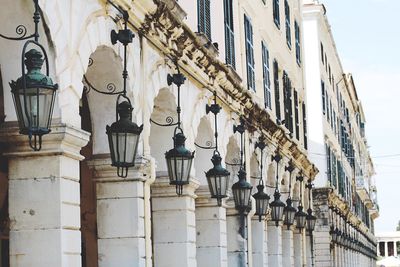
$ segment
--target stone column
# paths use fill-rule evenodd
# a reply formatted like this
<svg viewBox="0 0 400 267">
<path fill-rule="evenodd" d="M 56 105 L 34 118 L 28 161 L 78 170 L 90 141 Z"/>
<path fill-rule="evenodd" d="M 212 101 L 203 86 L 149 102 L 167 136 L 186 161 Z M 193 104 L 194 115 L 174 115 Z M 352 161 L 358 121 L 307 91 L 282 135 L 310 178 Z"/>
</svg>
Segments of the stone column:
<svg viewBox="0 0 400 267">
<path fill-rule="evenodd" d="M 228 245 L 227 243 L 228 257 L 228 266 L 238 266 L 242 267 L 248 266 L 248 258 L 247 251 L 248 246 L 246 238 L 240 234 L 241 222 L 240 214 L 238 212 L 233 206 L 233 200 L 229 200 L 230 207 L 226 209 L 227 215 L 227 239 Z M 245 221 L 248 222 L 247 218 Z"/>
<path fill-rule="evenodd" d="M 183 195 L 177 196 L 175 186 L 169 185 L 169 177 L 157 177 L 155 182 L 151 185 L 152 193 L 152 212 L 153 234 L 154 262 L 154 266 L 161 267 L 188 267 L 186 266 L 196 267 L 196 230 L 195 207 L 195 191 L 199 185 L 198 180 L 191 179 L 190 184 L 183 186 Z"/>
<path fill-rule="evenodd" d="M 287 226 L 284 225 L 282 230 L 282 262 L 283 266 L 287 267 L 291 267 L 294 266 L 294 260 L 293 241 L 293 233 L 292 229 L 287 229 Z"/>
<path fill-rule="evenodd" d="M 199 187 L 196 193 L 198 197 L 196 199 L 196 208 L 195 212 L 196 220 L 196 229 L 197 235 L 196 240 L 197 252 L 196 250 L 197 266 L 200 267 L 207 267 L 211 266 L 220 267 L 227 267 L 227 233 L 226 210 L 224 200 L 221 207 L 218 206 L 216 199 L 211 199 L 210 196 L 208 187 L 204 185 Z"/>
<path fill-rule="evenodd" d="M 297 229 L 295 230 L 294 231 L 293 237 L 294 255 L 294 266 L 297 267 L 302 267 L 303 265 L 303 233 Z"/>
<path fill-rule="evenodd" d="M 96 182 L 97 214 L 98 250 L 98 263 L 99 267 L 134 267 L 132 266 L 144 267 L 146 258 L 145 245 L 145 230 L 144 211 L 145 207 L 144 198 L 144 189 L 146 178 L 149 177 L 150 167 L 143 159 L 137 159 L 135 163 L 135 167 L 129 169 L 127 178 L 121 178 L 117 176 L 117 169 L 111 166 L 110 154 L 104 154 L 102 155 L 96 155 L 89 164 L 94 170 L 94 175 Z"/>
<path fill-rule="evenodd" d="M 42 149 L 34 152 L 27 144 L 28 137 L 19 134 L 17 129 L 12 127 L 2 129 L 0 134 L 5 146 L 4 155 L 8 157 L 10 237 L 10 267 L 40 267 L 47 266 L 70 267 L 81 267 L 80 201 L 80 168 L 79 161 L 83 159 L 80 153 L 80 149 L 87 144 L 90 135 L 82 130 L 59 124 L 52 126 L 52 132 L 43 137 Z"/>
<path fill-rule="evenodd" d="M 393 241 L 394 247 L 394 256 L 397 257 L 397 241 Z"/>
<path fill-rule="evenodd" d="M 253 216 L 252 221 L 252 244 L 253 266 L 256 267 L 263 267 L 268 266 L 268 251 L 267 244 L 268 246 L 267 237 L 267 224 L 265 220 L 263 219 L 260 223 L 259 221 L 259 217 L 257 216 Z"/>
<path fill-rule="evenodd" d="M 384 257 L 388 257 L 388 242 L 384 241 L 384 251 L 385 253 Z"/>
<path fill-rule="evenodd" d="M 267 224 L 268 240 L 268 265 L 271 266 L 282 266 L 282 227 L 281 225 L 277 226 L 276 227 L 275 222 L 270 221 L 269 220 Z"/>
</svg>

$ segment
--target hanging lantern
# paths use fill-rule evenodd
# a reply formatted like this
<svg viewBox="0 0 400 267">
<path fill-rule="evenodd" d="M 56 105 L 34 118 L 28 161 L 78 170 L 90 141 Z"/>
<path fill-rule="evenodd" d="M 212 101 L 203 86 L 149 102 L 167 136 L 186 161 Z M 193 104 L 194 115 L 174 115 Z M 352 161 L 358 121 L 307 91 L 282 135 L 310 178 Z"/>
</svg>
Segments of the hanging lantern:
<svg viewBox="0 0 400 267">
<path fill-rule="evenodd" d="M 236 209 L 242 212 L 247 212 L 251 207 L 250 196 L 251 198 L 252 185 L 246 181 L 246 172 L 245 172 L 242 167 L 239 171 L 238 175 L 239 181 L 232 185 L 232 191 L 234 199 Z"/>
<path fill-rule="evenodd" d="M 288 230 L 289 230 L 291 225 L 293 225 L 295 219 L 296 209 L 292 206 L 292 202 L 291 198 L 288 198 L 286 202 L 287 204 L 283 211 L 284 215 L 284 225 L 286 225 Z"/>
<path fill-rule="evenodd" d="M 25 58 L 24 62 L 27 70 L 26 74 L 23 67 L 22 77 L 18 78 L 17 81 L 11 81 L 10 85 L 18 120 L 20 133 L 29 136 L 29 145 L 36 151 L 41 150 L 41 142 L 42 136 L 49 133 L 55 99 L 56 90 L 58 89 L 58 85 L 53 83 L 52 79 L 49 76 L 48 64 L 48 59 L 46 54 L 44 54 L 44 60 L 42 53 L 35 49 L 32 49 L 24 54 Z M 33 43 L 39 46 L 42 50 L 45 53 L 44 49 L 37 43 L 29 40 L 24 46 L 23 53 L 29 43 Z M 46 64 L 46 75 L 40 72 L 44 61 Z"/>
<path fill-rule="evenodd" d="M 118 168 L 117 173 L 119 177 L 127 177 L 128 172 L 128 168 L 134 166 L 135 163 L 136 153 L 140 135 L 143 129 L 143 125 L 139 126 L 135 123 L 131 121 L 133 108 L 128 98 L 122 95 L 117 98 L 124 97 L 128 100 L 117 104 L 117 120 L 110 126 L 106 125 L 106 132 L 108 136 L 112 165 Z"/>
<path fill-rule="evenodd" d="M 295 215 L 296 224 L 296 228 L 301 229 L 303 229 L 305 226 L 307 213 L 303 211 L 303 207 L 299 205 L 298 210 Z"/>
<path fill-rule="evenodd" d="M 314 231 L 316 223 L 317 218 L 312 214 L 312 209 L 310 208 L 309 207 L 308 212 L 306 219 L 306 227 L 307 231 L 311 232 Z"/>
<path fill-rule="evenodd" d="M 257 187 L 258 192 L 254 194 L 253 197 L 255 199 L 256 205 L 256 210 L 255 215 L 257 215 L 259 216 L 259 220 L 261 223 L 262 219 L 262 216 L 266 216 L 268 209 L 268 204 L 270 199 L 269 195 L 264 192 L 264 186 L 263 184 L 259 184 Z"/>
<path fill-rule="evenodd" d="M 209 188 L 211 194 L 211 198 L 216 198 L 219 206 L 221 206 L 222 198 L 227 197 L 227 191 L 229 184 L 230 172 L 221 166 L 222 159 L 220 155 L 217 151 L 213 156 L 211 160 L 214 166 L 213 168 L 206 172 L 206 176 Z"/>
<path fill-rule="evenodd" d="M 186 138 L 182 131 L 175 134 L 173 138 L 174 144 L 174 148 L 165 153 L 165 157 L 167 162 L 168 173 L 171 185 L 175 185 L 177 194 L 180 195 L 182 194 L 183 185 L 189 184 L 190 174 L 192 163 L 194 157 L 194 153 L 189 150 L 185 148 L 185 142 Z"/>
<path fill-rule="evenodd" d="M 285 205 L 280 199 L 281 194 L 276 190 L 274 194 L 274 200 L 271 204 L 270 202 L 271 214 L 271 220 L 275 222 L 276 226 L 278 226 L 280 221 L 282 221 L 283 217 L 283 211 L 285 207 Z"/>
</svg>

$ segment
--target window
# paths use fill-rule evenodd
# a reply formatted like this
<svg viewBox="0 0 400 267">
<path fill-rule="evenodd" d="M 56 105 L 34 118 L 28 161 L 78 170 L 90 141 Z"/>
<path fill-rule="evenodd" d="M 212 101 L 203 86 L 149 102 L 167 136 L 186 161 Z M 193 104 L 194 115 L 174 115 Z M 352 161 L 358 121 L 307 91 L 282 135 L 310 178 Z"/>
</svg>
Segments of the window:
<svg viewBox="0 0 400 267">
<path fill-rule="evenodd" d="M 255 76 L 254 61 L 253 40 L 253 31 L 251 23 L 249 18 L 245 15 L 244 16 L 245 37 L 246 49 L 246 56 L 247 78 L 247 85 L 249 90 L 251 89 L 255 91 Z"/>
<path fill-rule="evenodd" d="M 303 137 L 304 147 L 307 151 L 308 148 L 307 133 L 307 125 L 306 110 L 306 106 L 304 102 L 302 104 L 302 110 L 303 126 Z"/>
<path fill-rule="evenodd" d="M 285 0 L 284 4 L 285 10 L 285 18 L 286 36 L 286 41 L 289 48 L 291 49 L 291 33 L 290 16 L 290 8 L 288 3 L 287 0 Z"/>
<path fill-rule="evenodd" d="M 300 140 L 299 125 L 299 109 L 298 94 L 296 90 L 294 90 L 294 98 L 295 116 L 295 136 L 297 140 Z"/>
<path fill-rule="evenodd" d="M 270 86 L 271 84 L 269 70 L 269 52 L 267 47 L 265 43 L 263 41 L 262 43 L 262 53 L 263 73 L 263 80 L 264 94 L 264 98 L 265 108 L 267 108 L 272 109 L 271 96 L 271 90 Z"/>
<path fill-rule="evenodd" d="M 296 60 L 297 64 L 301 65 L 301 48 L 300 33 L 300 29 L 298 24 L 296 20 L 294 23 L 295 31 L 295 44 Z"/>
<path fill-rule="evenodd" d="M 226 64 L 231 65 L 234 69 L 235 67 L 235 57 L 234 36 L 233 17 L 233 13 L 232 0 L 224 0 L 224 15 L 225 37 L 225 56 Z"/>
<path fill-rule="evenodd" d="M 281 0 L 272 0 L 273 2 L 273 17 L 275 25 L 279 28 L 280 28 L 280 18 L 279 1 Z"/>
<path fill-rule="evenodd" d="M 325 116 L 326 112 L 325 99 L 325 86 L 324 81 L 321 80 L 321 89 L 322 101 L 322 105 L 323 113 Z"/>
<path fill-rule="evenodd" d="M 275 111 L 277 120 L 280 124 L 281 118 L 280 103 L 280 99 L 279 80 L 279 75 L 278 71 L 279 67 L 278 66 L 278 62 L 275 60 L 273 64 L 274 85 L 275 103 Z"/>
<path fill-rule="evenodd" d="M 324 48 L 322 43 L 321 41 L 320 45 L 321 59 L 321 60 L 324 65 Z"/>
<path fill-rule="evenodd" d="M 210 0 L 198 0 L 198 31 L 203 33 L 207 36 L 210 41 L 211 39 L 211 31 L 210 12 Z"/>
<path fill-rule="evenodd" d="M 293 132 L 293 121 L 292 100 L 292 90 L 291 81 L 288 76 L 286 72 L 284 72 L 283 77 L 283 81 L 284 101 L 284 111 L 285 127 L 289 130 L 292 135 Z"/>
<path fill-rule="evenodd" d="M 329 183 L 330 184 L 332 184 L 332 179 L 331 162 L 331 150 L 328 144 L 325 144 L 326 157 L 327 171 L 327 175 Z"/>
<path fill-rule="evenodd" d="M 328 75 L 330 84 L 332 84 L 331 69 L 330 64 L 328 67 Z"/>
</svg>

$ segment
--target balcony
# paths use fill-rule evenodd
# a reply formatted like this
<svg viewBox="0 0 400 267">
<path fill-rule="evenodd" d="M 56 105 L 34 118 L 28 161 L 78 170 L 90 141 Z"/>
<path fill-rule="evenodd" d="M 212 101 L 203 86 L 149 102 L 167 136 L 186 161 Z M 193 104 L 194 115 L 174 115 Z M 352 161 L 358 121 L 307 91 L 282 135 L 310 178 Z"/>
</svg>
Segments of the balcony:
<svg viewBox="0 0 400 267">
<path fill-rule="evenodd" d="M 369 191 L 370 186 L 367 180 L 364 176 L 360 175 L 358 176 L 356 176 L 356 190 L 361 199 L 362 202 L 366 204 L 366 205 L 369 209 L 372 208 L 373 204 L 370 194 L 370 189 Z"/>
</svg>

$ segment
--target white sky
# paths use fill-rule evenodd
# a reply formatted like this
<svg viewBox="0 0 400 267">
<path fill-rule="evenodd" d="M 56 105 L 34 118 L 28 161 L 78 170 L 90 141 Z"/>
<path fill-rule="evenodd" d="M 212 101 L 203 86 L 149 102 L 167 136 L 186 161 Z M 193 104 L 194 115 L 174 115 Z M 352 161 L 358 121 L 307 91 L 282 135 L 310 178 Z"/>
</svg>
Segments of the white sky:
<svg viewBox="0 0 400 267">
<path fill-rule="evenodd" d="M 377 174 L 375 178 L 378 191 L 378 201 L 380 209 L 380 216 L 375 222 L 375 232 L 394 231 L 400 218 L 400 128 L 399 124 L 400 92 L 399 82 L 400 76 L 400 0 L 320 0 L 326 6 L 328 19 L 331 25 L 337 48 L 345 71 L 353 74 L 358 94 L 362 102 L 367 122 L 366 126 L 368 143 Z M 386 157 L 380 156 L 398 154 L 398 156 Z"/>
</svg>

